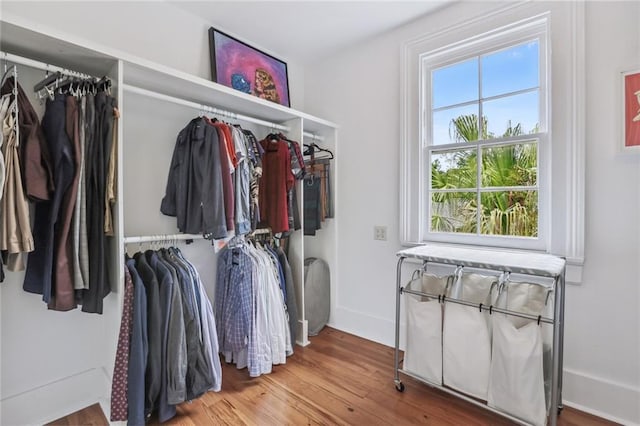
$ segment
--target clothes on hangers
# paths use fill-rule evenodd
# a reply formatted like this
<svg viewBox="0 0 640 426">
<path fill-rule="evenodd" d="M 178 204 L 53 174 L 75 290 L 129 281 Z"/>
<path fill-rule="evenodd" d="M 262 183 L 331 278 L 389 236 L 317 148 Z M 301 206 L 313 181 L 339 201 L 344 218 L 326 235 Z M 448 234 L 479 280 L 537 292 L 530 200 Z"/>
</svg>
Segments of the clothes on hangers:
<svg viewBox="0 0 640 426">
<path fill-rule="evenodd" d="M 260 142 L 265 152 L 262 160 L 263 166 L 263 171 L 260 183 L 260 216 L 262 221 L 261 225 L 271 228 L 274 233 L 290 231 L 289 220 L 289 193 L 294 187 L 295 179 L 291 167 L 291 156 L 288 143 L 276 135 L 270 135 Z"/>
<path fill-rule="evenodd" d="M 2 122 L 3 128 L 3 153 L 5 160 L 5 170 L 4 191 L 0 213 L 0 248 L 3 252 L 4 262 L 10 271 L 19 271 L 25 269 L 25 254 L 34 251 L 34 242 L 30 227 L 30 217 L 27 199 L 22 186 L 18 149 L 13 115 L 8 111 Z"/>
<path fill-rule="evenodd" d="M 99 91 L 95 94 L 80 89 L 83 80 L 73 79 L 54 90 L 49 88 L 42 125 L 23 91 L 19 87 L 21 152 L 22 156 L 21 185 L 34 203 L 33 250 L 27 265 L 23 287 L 24 291 L 41 294 L 50 309 L 64 311 L 73 309 L 80 303 L 84 312 L 102 313 L 102 299 L 110 292 L 109 273 L 106 265 L 108 253 L 105 223 L 111 215 L 112 203 L 116 195 L 112 190 L 107 198 L 106 189 L 109 168 L 115 172 L 117 160 L 113 146 L 117 143 L 117 123 L 115 119 L 118 113 L 116 100 L 104 91 Z M 57 78 L 49 83 L 58 86 Z M 5 83 L 2 90 L 11 90 Z M 101 84 L 103 90 L 110 84 Z M 94 91 L 96 85 L 90 81 Z"/>
<path fill-rule="evenodd" d="M 18 100 L 20 135 L 20 164 L 22 172 L 22 181 L 27 196 L 31 201 L 48 200 L 54 189 L 53 184 L 53 166 L 46 140 L 38 116 L 18 81 Z M 15 86 L 14 77 L 9 77 L 0 91 L 1 95 L 11 93 Z"/>
<path fill-rule="evenodd" d="M 127 420 L 130 425 L 143 425 L 154 413 L 158 413 L 158 421 L 163 422 L 175 417 L 177 404 L 197 398 L 210 390 L 217 391 L 221 389 L 222 372 L 219 358 L 215 319 L 212 307 L 196 269 L 177 248 L 145 251 L 126 258 L 125 279 L 130 273 L 133 283 L 132 301 L 125 299 L 125 304 L 133 305 L 133 321 L 129 331 L 126 325 L 127 317 L 123 316 L 120 337 L 127 333 L 131 333 L 131 339 L 127 377 L 122 377 L 122 365 L 116 362 L 112 390 L 112 401 L 117 398 L 120 402 L 117 418 L 112 420 Z M 128 384 L 127 404 L 128 408 L 127 418 L 123 418 L 121 384 L 125 380 Z M 119 359 L 124 358 L 123 351 L 127 349 L 119 347 Z"/>
<path fill-rule="evenodd" d="M 86 162 L 85 156 L 86 150 L 86 142 L 88 134 L 87 109 L 87 95 L 80 99 L 79 106 L 78 129 L 79 143 L 76 147 L 76 155 L 80 157 L 78 166 L 78 157 L 76 157 L 76 165 L 79 169 L 78 187 L 73 218 L 73 242 L 72 253 L 74 276 L 74 288 L 77 290 L 87 289 L 89 284 L 88 247 L 86 228 Z M 117 137 L 117 131 L 113 134 Z"/>
<path fill-rule="evenodd" d="M 220 345 L 220 350 L 226 361 L 235 363 L 238 369 L 247 368 L 251 378 L 270 373 L 273 365 L 285 363 L 287 356 L 293 353 L 287 308 L 280 280 L 281 271 L 277 258 L 260 245 L 255 246 L 243 241 L 231 243 L 220 252 L 218 260 L 215 300 L 216 321 Z"/>
<path fill-rule="evenodd" d="M 1 102 L 7 107 L 2 109 L 0 119 L 3 137 L 2 150 L 4 168 L 3 179 L 3 192 L 0 204 L 0 249 L 3 253 L 3 261 L 10 271 L 19 271 L 25 269 L 25 256 L 34 250 L 34 242 L 31 230 L 28 202 L 24 189 L 22 177 L 23 173 L 20 162 L 19 146 L 20 142 L 16 130 L 19 125 L 14 114 L 15 108 L 20 108 L 20 101 L 26 99 L 20 97 L 21 87 L 15 82 L 14 77 L 9 77 L 0 90 L 0 95 L 5 99 Z M 18 97 L 11 95 L 17 84 L 18 90 Z M 20 139 L 25 136 L 20 133 Z"/>
<path fill-rule="evenodd" d="M 125 264 L 124 272 L 125 276 L 124 288 L 123 307 L 115 360 L 111 391 L 110 406 L 110 421 L 126 421 L 128 417 L 128 374 L 130 347 L 133 319 L 133 282 L 128 268 Z"/>
<path fill-rule="evenodd" d="M 102 300 L 110 291 L 109 280 L 110 274 L 106 264 L 107 254 L 107 237 L 104 232 L 105 210 L 106 175 L 108 169 L 109 155 L 113 141 L 113 126 L 114 118 L 118 114 L 116 100 L 105 92 L 100 92 L 95 95 L 95 131 L 91 142 L 87 149 L 87 154 L 89 158 L 86 174 L 87 184 L 86 192 L 87 198 L 87 236 L 89 259 L 89 290 L 84 290 L 82 310 L 86 312 L 102 313 Z"/>
<path fill-rule="evenodd" d="M 262 173 L 260 152 L 256 149 L 257 145 L 255 137 L 251 132 L 207 117 L 199 117 L 194 119 L 179 133 L 174 150 L 165 193 L 161 206 L 161 212 L 166 215 L 176 217 L 179 230 L 186 233 L 201 233 L 208 239 L 223 239 L 232 232 L 239 235 L 246 234 L 255 229 L 259 221 L 258 212 L 259 197 L 258 192 L 258 182 Z"/>
<path fill-rule="evenodd" d="M 4 140 L 4 134 L 3 127 L 4 120 L 9 109 L 11 97 L 9 95 L 5 95 L 0 98 L 0 200 L 4 193 L 5 169 L 5 162 L 3 150 L 2 148 Z"/>
<path fill-rule="evenodd" d="M 304 179 L 305 188 L 304 195 L 304 235 L 315 235 L 317 230 L 321 229 L 321 224 L 327 218 L 332 218 L 334 214 L 330 182 L 330 163 L 333 158 L 333 154 L 330 150 L 324 149 L 314 143 L 309 145 L 305 152 L 310 158 L 305 160 L 307 172 Z M 329 154 L 320 157 L 316 157 L 316 152 L 324 152 Z"/>
</svg>

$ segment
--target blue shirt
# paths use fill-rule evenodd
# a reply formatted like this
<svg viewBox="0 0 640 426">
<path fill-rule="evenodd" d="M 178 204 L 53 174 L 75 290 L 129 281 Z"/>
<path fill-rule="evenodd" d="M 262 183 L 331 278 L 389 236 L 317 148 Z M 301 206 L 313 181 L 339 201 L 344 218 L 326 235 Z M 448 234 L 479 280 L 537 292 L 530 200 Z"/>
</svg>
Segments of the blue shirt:
<svg viewBox="0 0 640 426">
<path fill-rule="evenodd" d="M 215 300 L 216 326 L 221 350 L 237 352 L 247 347 L 252 321 L 253 306 L 252 301 L 252 276 L 251 272 L 252 262 L 250 257 L 242 247 L 227 248 L 220 252 L 218 260 Z"/>
</svg>

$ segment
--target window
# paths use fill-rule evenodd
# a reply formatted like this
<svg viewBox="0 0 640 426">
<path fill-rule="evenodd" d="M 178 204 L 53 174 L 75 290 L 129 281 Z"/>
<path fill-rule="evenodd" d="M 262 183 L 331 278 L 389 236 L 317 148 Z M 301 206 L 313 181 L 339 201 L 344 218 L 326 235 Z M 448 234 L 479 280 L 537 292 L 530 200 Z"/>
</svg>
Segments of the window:
<svg viewBox="0 0 640 426">
<path fill-rule="evenodd" d="M 471 7 L 467 4 L 455 4 L 444 10 L 428 24 L 431 32 L 403 44 L 400 115 L 401 120 L 400 185 L 400 241 L 404 245 L 431 243 L 452 243 L 542 251 L 564 256 L 568 261 L 567 282 L 580 282 L 584 257 L 585 73 L 585 8 L 583 2 L 522 2 Z M 504 176 L 492 163 L 519 164 Z M 514 60 L 520 55 L 529 54 L 529 60 Z M 505 210 L 482 209 L 493 204 Z M 474 132 L 459 131 L 470 127 Z M 456 125 L 453 120 L 462 117 Z"/>
<path fill-rule="evenodd" d="M 549 98 L 547 78 L 549 73 L 547 56 L 548 16 L 539 16 L 474 34 L 472 25 L 465 26 L 463 31 L 453 31 L 445 37 L 435 37 L 426 42 L 412 44 L 405 50 L 407 74 L 404 117 L 407 128 L 404 136 L 401 197 L 403 211 L 401 229 L 404 243 L 441 242 L 541 250 L 548 250 L 550 190 L 550 135 L 547 116 Z"/>
<path fill-rule="evenodd" d="M 489 41 L 476 41 L 472 54 L 460 53 L 464 45 L 422 55 L 420 66 L 424 89 L 420 110 L 425 111 L 421 129 L 425 163 L 422 167 L 425 184 L 421 190 L 423 197 L 423 219 L 424 239 L 536 248 L 544 248 L 544 211 L 540 208 L 548 191 L 541 187 L 540 171 L 545 169 L 545 157 L 538 154 L 547 152 L 546 109 L 543 103 L 546 96 L 544 49 L 545 45 L 544 31 L 528 29 L 517 34 L 510 32 Z"/>
</svg>

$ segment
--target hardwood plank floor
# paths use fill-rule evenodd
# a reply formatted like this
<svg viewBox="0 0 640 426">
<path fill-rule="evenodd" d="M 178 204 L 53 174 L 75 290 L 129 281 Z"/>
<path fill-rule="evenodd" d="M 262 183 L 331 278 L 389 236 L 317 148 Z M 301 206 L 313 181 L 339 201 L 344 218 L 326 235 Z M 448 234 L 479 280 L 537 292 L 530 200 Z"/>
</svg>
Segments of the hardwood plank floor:
<svg viewBox="0 0 640 426">
<path fill-rule="evenodd" d="M 177 416 L 165 425 L 285 425 L 403 425 L 407 424 L 491 426 L 510 425 L 511 421 L 402 375 L 406 390 L 402 393 L 396 391 L 393 382 L 393 349 L 328 327 L 317 336 L 311 338 L 311 345 L 304 348 L 296 346 L 294 355 L 287 359 L 287 365 L 274 366 L 272 374 L 253 379 L 248 376 L 246 369 L 238 370 L 232 365 L 223 365 L 223 385 L 220 393 L 209 392 L 199 399 L 179 406 Z M 94 406 L 51 423 L 53 425 L 108 425 L 98 406 Z M 558 424 L 562 426 L 594 426 L 615 424 L 568 407 L 562 411 Z"/>
<path fill-rule="evenodd" d="M 89 426 L 103 426 L 109 424 L 99 404 L 95 404 L 48 424 L 50 425 L 63 426 L 74 426 L 78 425 Z"/>
</svg>

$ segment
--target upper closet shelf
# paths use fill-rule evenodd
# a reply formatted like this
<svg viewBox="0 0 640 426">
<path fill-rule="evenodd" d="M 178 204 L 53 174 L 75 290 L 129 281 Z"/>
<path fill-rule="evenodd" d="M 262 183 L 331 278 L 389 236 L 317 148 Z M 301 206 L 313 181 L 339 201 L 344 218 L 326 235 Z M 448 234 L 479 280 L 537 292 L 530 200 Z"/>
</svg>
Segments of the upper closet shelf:
<svg viewBox="0 0 640 426">
<path fill-rule="evenodd" d="M 82 72 L 93 75 L 103 75 L 107 70 L 111 70 L 117 63 L 117 57 L 90 48 L 82 45 L 23 27 L 3 20 L 0 26 L 0 50 L 17 55 L 26 57 L 49 64 Z M 59 63 L 62 56 L 65 63 Z"/>
<path fill-rule="evenodd" d="M 91 44 L 84 40 L 74 39 L 65 34 L 45 33 L 25 27 L 19 23 L 9 22 L 3 19 L 0 29 L 0 49 L 7 52 L 29 57 L 36 60 L 94 75 L 100 75 L 113 68 L 119 59 L 123 61 L 123 82 L 128 85 L 201 104 L 215 106 L 235 113 L 254 117 L 269 122 L 280 123 L 299 118 L 303 118 L 305 130 L 320 134 L 338 128 L 336 124 L 305 113 L 252 96 L 202 78 L 116 50 Z M 65 58 L 65 64 L 58 63 L 60 56 Z"/>
<path fill-rule="evenodd" d="M 200 104 L 216 106 L 235 113 L 250 116 L 270 122 L 281 123 L 298 118 L 330 128 L 337 128 L 335 124 L 296 110 L 279 105 L 190 74 L 148 61 L 136 58 L 135 62 L 130 59 L 124 61 L 124 84 L 164 94 Z"/>
<path fill-rule="evenodd" d="M 534 253 L 525 253 L 487 249 L 479 249 L 443 246 L 435 246 L 423 245 L 399 251 L 396 256 L 407 258 L 412 258 L 446 264 L 485 268 L 494 270 L 556 278 L 563 274 L 566 262 L 562 258 L 548 254 Z"/>
</svg>

